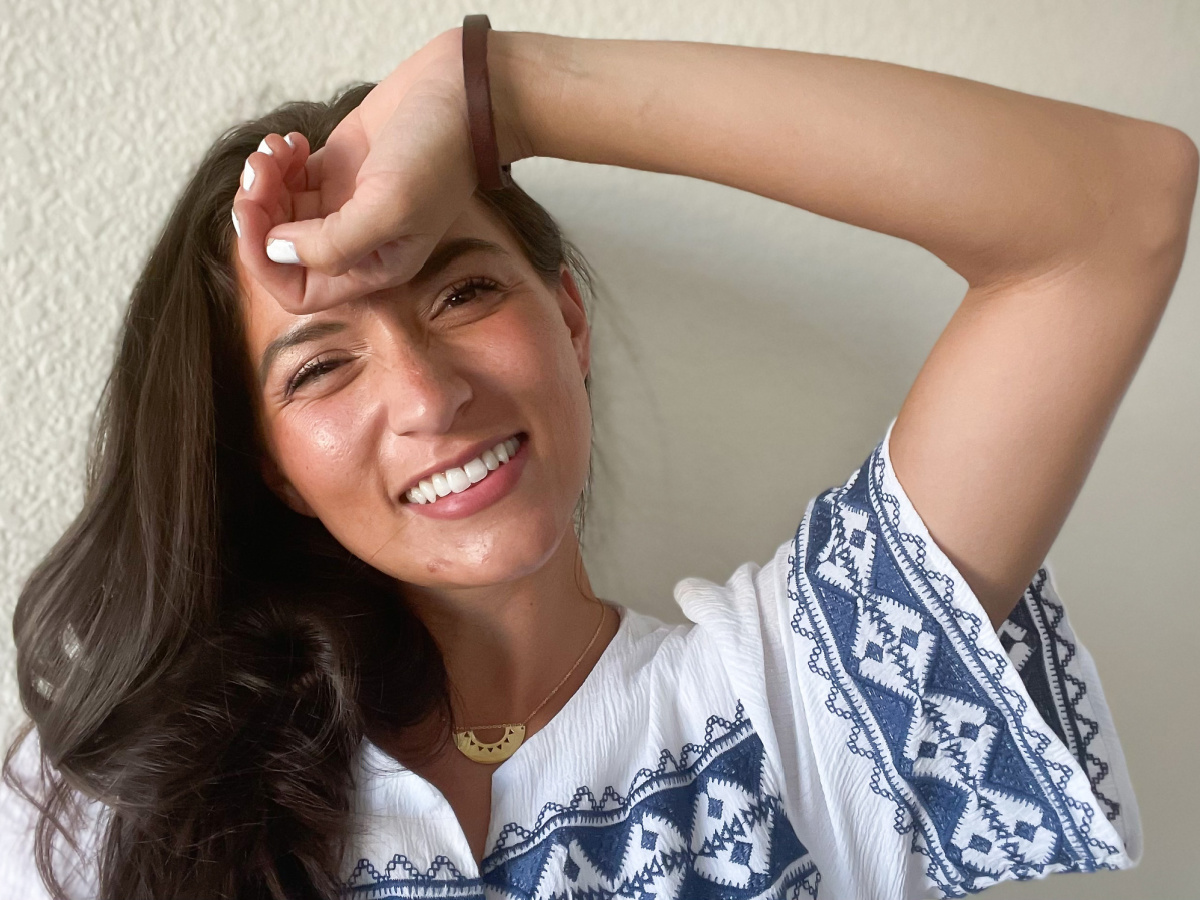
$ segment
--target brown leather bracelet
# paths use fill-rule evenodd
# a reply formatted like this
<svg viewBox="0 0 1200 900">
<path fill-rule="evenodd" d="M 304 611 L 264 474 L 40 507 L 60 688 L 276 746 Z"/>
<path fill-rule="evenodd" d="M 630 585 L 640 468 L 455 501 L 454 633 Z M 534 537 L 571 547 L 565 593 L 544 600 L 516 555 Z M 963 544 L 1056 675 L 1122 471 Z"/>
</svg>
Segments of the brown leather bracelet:
<svg viewBox="0 0 1200 900">
<path fill-rule="evenodd" d="M 468 118 L 473 152 L 480 188 L 487 191 L 499 190 L 513 185 L 510 173 L 510 164 L 501 166 L 492 112 L 487 61 L 487 33 L 491 26 L 487 14 L 473 14 L 464 17 L 462 28 L 462 56 Z"/>
</svg>

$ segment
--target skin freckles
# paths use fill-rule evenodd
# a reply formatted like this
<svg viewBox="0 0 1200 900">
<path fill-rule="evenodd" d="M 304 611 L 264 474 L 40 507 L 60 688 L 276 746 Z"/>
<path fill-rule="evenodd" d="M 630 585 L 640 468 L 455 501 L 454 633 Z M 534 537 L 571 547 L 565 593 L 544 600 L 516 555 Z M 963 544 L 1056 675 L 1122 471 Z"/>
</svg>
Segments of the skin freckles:
<svg viewBox="0 0 1200 900">
<path fill-rule="evenodd" d="M 465 721 L 520 720 L 539 703 L 588 644 L 599 615 L 571 522 L 586 479 L 591 445 L 591 414 L 584 382 L 590 363 L 589 329 L 579 292 L 565 266 L 556 284 L 547 284 L 525 259 L 515 238 L 474 199 L 441 239 L 439 247 L 466 237 L 490 241 L 501 251 L 474 247 L 439 272 L 318 312 L 295 317 L 240 268 L 247 353 L 257 372 L 268 347 L 302 327 L 311 339 L 281 349 L 267 368 L 256 400 L 268 455 L 263 461 L 263 479 L 295 512 L 317 517 L 348 550 L 401 582 L 402 596 L 438 639 Z M 414 479 L 482 441 L 498 441 L 521 431 L 528 436 L 524 469 L 507 495 L 462 520 L 438 520 L 417 514 L 401 495 Z M 609 611 L 596 647 L 578 669 L 582 678 L 616 631 L 619 618 Z M 548 720 L 559 706 L 555 701 L 538 718 Z"/>
<path fill-rule="evenodd" d="M 464 214 L 458 234 L 477 234 L 507 246 L 509 258 L 477 253 L 463 258 L 439 281 L 418 290 L 394 289 L 302 318 L 285 312 L 259 290 L 249 291 L 247 315 L 251 357 L 298 320 L 344 322 L 346 329 L 281 354 L 263 387 L 261 414 L 272 452 L 274 487 L 296 510 L 319 517 L 346 547 L 401 580 L 419 582 L 419 560 L 441 549 L 448 576 L 456 572 L 464 582 L 502 580 L 542 564 L 553 548 L 586 476 L 588 433 L 582 367 L 555 295 L 529 267 L 500 230 L 474 211 Z M 503 438 L 519 430 L 530 434 L 530 460 L 513 494 L 466 520 L 433 520 L 417 515 L 399 499 L 401 490 L 423 471 L 479 440 Z M 456 308 L 437 311 L 442 284 L 478 275 L 500 282 L 504 290 L 480 290 Z M 288 393 L 287 380 L 315 360 L 328 368 Z M 501 536 L 513 515 L 523 520 L 524 547 L 518 535 Z"/>
</svg>

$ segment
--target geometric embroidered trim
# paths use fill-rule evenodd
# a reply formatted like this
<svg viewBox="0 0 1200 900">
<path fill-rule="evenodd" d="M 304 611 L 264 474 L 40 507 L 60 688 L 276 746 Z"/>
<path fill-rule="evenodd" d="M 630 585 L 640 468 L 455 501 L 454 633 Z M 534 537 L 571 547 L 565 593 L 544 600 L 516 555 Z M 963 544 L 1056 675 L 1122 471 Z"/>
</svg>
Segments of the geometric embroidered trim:
<svg viewBox="0 0 1200 900">
<path fill-rule="evenodd" d="M 820 879 L 817 867 L 793 830 L 767 767 L 764 749 L 739 700 L 733 720 L 714 715 L 707 720 L 704 742 L 684 744 L 677 757 L 664 748 L 655 767 L 638 770 L 624 795 L 609 786 L 597 798 L 589 786 L 579 786 L 568 804 L 546 803 L 530 828 L 511 822 L 502 829 L 493 850 L 482 862 L 480 878 L 466 878 L 443 856 L 427 871 L 421 871 L 400 853 L 382 870 L 362 859 L 345 885 L 345 895 L 378 898 L 564 898 L 569 897 L 710 898 L 816 898 Z"/>
<path fill-rule="evenodd" d="M 1017 669 L 1039 712 L 1076 759 L 1088 778 L 1095 797 L 1102 805 L 1109 821 L 1116 821 L 1120 815 L 1120 804 L 1103 793 L 1111 775 L 1111 766 L 1092 750 L 1091 746 L 1100 731 L 1099 723 L 1082 712 L 1082 706 L 1088 691 L 1087 683 L 1072 672 L 1072 663 L 1077 655 L 1077 648 L 1064 634 L 1065 609 L 1049 592 L 1049 576 L 1045 569 L 1038 570 L 1021 601 L 997 632 L 1010 660 Z"/>
<path fill-rule="evenodd" d="M 926 876 L 946 896 L 963 896 L 1008 878 L 1025 879 L 1051 872 L 1114 868 L 1105 859 L 1120 852 L 1091 835 L 1095 806 L 1068 793 L 1071 768 L 1047 759 L 1044 751 L 1055 733 L 1077 758 L 1095 789 L 1109 769 L 1087 749 L 1098 727 L 1075 709 L 1087 687 L 1065 668 L 1075 650 L 1055 632 L 1056 606 L 1042 590 L 1048 575 L 1041 569 L 1014 614 L 1006 632 L 1024 665 L 1016 666 L 1049 730 L 1027 726 L 1030 711 L 1024 698 L 1000 682 L 1009 660 L 981 647 L 977 639 L 990 623 L 955 603 L 954 573 L 935 569 L 922 537 L 901 530 L 899 500 L 884 490 L 882 442 L 846 484 L 815 497 L 797 531 L 789 561 L 788 595 L 795 607 L 791 622 L 809 671 L 831 684 L 823 707 L 843 725 L 846 750 L 871 764 L 870 789 L 895 805 L 894 829 L 912 835 L 912 851 L 927 857 Z M 1050 651 L 1035 664 L 1032 651 Z"/>
</svg>

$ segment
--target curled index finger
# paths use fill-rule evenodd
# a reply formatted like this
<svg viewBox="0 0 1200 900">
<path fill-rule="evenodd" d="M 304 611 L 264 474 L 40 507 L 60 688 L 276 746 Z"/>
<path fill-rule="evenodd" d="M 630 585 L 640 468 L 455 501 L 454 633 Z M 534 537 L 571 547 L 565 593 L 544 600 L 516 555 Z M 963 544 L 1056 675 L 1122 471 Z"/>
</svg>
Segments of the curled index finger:
<svg viewBox="0 0 1200 900">
<path fill-rule="evenodd" d="M 293 149 L 273 136 L 278 143 L 275 152 L 254 151 L 247 159 L 241 184 L 234 198 L 233 213 L 239 232 L 237 244 L 239 258 L 246 273 L 287 308 L 292 308 L 302 302 L 304 287 L 304 273 L 298 267 L 278 264 L 267 255 L 267 234 L 271 228 L 288 220 L 291 215 L 291 198 L 283 183 L 284 174 L 291 160 L 285 154 Z M 306 146 L 300 156 L 308 151 Z"/>
<path fill-rule="evenodd" d="M 324 216 L 294 221 L 273 229 L 270 238 L 289 241 L 303 265 L 329 276 L 339 276 L 347 273 L 382 245 L 402 237 L 405 225 L 412 217 L 407 203 L 400 197 L 395 182 L 385 178 L 359 180 L 353 193 L 340 207 Z"/>
<path fill-rule="evenodd" d="M 291 311 L 308 313 L 332 307 L 409 281 L 427 259 L 436 240 L 434 236 L 422 236 L 390 242 L 382 245 L 345 273 L 330 276 L 311 268 L 302 268 L 306 274 L 303 300 Z"/>
</svg>

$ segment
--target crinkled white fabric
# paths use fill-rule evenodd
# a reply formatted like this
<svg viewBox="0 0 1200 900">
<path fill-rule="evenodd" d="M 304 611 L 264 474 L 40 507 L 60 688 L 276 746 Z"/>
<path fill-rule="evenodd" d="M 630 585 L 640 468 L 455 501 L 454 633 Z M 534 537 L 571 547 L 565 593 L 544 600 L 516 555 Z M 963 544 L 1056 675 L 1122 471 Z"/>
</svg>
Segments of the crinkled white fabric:
<svg viewBox="0 0 1200 900">
<path fill-rule="evenodd" d="M 693 625 L 673 626 L 625 608 L 619 632 L 585 682 L 556 717 L 495 771 L 487 855 L 478 866 L 442 793 L 367 744 L 357 805 L 360 831 L 347 864 L 347 892 L 356 898 L 559 898 L 609 896 L 672 898 L 887 898 L 961 896 L 1002 881 L 1134 865 L 1142 850 L 1137 809 L 1120 748 L 1092 661 L 1071 630 L 1047 567 L 1039 570 L 1013 613 L 997 633 L 962 577 L 934 542 L 895 477 L 888 452 L 889 428 L 884 440 L 847 482 L 812 499 L 799 526 L 765 565 L 745 563 L 722 585 L 691 577 L 678 582 L 674 597 Z"/>
<path fill-rule="evenodd" d="M 1071 630 L 1047 566 L 1039 570 L 1012 614 L 997 633 L 968 586 L 933 540 L 891 470 L 889 429 L 882 442 L 847 482 L 812 499 L 797 529 L 765 564 L 745 563 L 722 585 L 694 577 L 678 582 L 674 596 L 691 624 L 674 626 L 623 607 L 619 631 L 583 684 L 557 715 L 494 771 L 491 821 L 483 863 L 477 866 L 452 809 L 438 790 L 367 742 L 362 747 L 351 851 L 345 863 L 346 894 L 364 898 L 579 898 L 605 896 L 672 898 L 904 898 L 958 896 L 1007 880 L 1134 865 L 1141 854 L 1140 823 L 1124 760 L 1092 660 Z M 28 839 L 0 841 L 0 884 L 22 886 L 21 897 L 45 896 L 32 877 Z"/>
<path fill-rule="evenodd" d="M 37 872 L 33 854 L 33 833 L 36 822 L 36 808 L 6 784 L 0 782 L 0 897 L 27 900 L 43 900 L 50 897 Z M 94 862 L 96 843 L 104 824 L 105 806 L 94 801 L 83 808 L 84 826 L 79 835 L 80 847 L 78 853 L 61 840 L 56 843 L 55 869 L 68 896 L 74 900 L 90 900 L 98 895 Z M 14 770 L 25 784 L 37 794 L 40 760 L 40 751 L 35 732 L 22 745 L 14 761 Z"/>
</svg>

